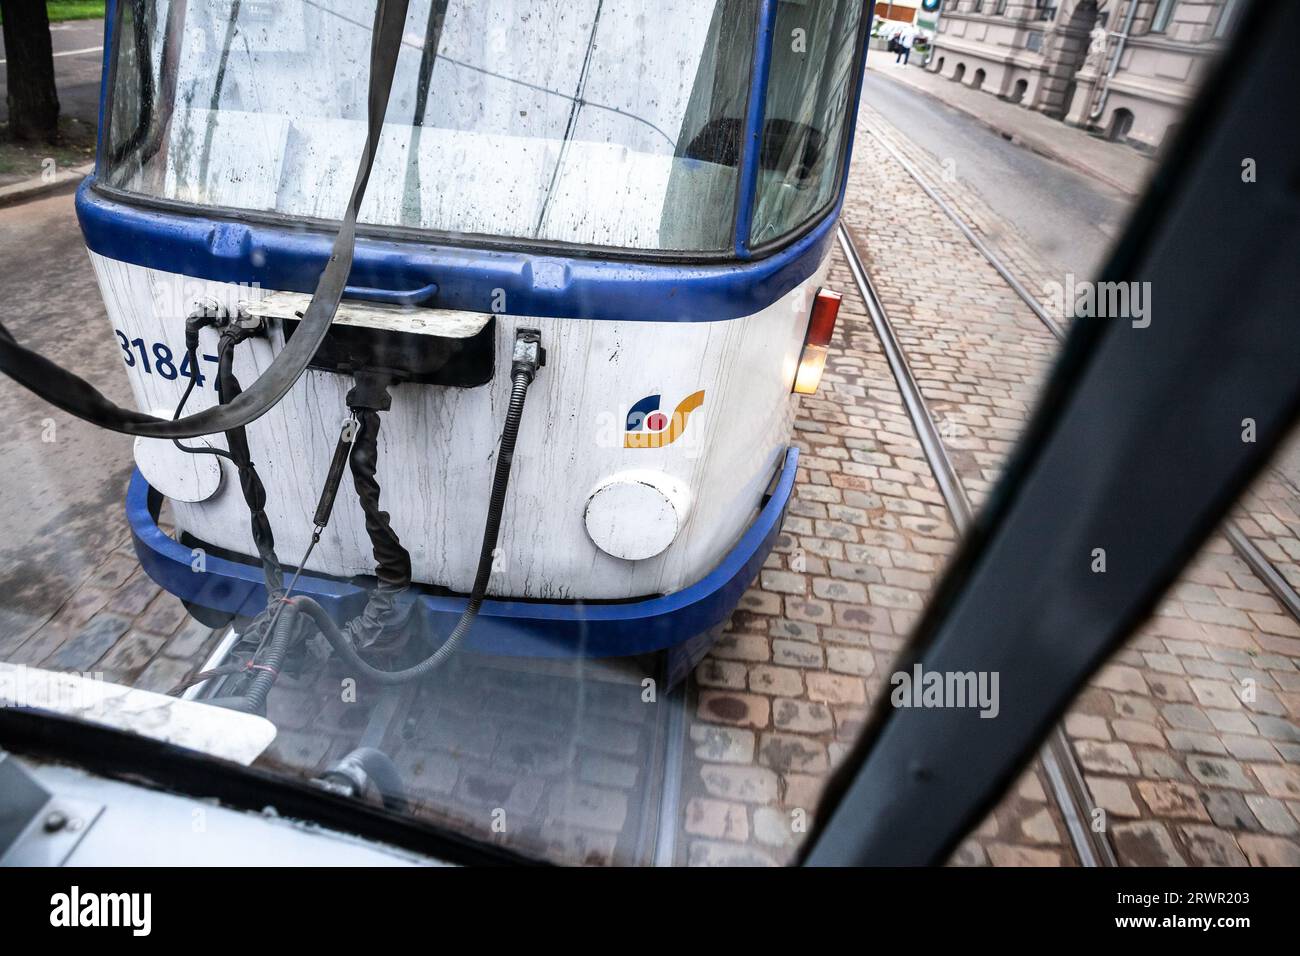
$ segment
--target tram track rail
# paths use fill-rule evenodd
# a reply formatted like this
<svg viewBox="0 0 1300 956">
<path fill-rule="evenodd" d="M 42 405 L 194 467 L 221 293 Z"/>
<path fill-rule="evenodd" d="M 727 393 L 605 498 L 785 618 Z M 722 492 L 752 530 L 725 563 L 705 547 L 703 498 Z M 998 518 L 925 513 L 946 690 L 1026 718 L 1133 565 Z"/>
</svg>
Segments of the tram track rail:
<svg viewBox="0 0 1300 956">
<path fill-rule="evenodd" d="M 940 433 L 884 307 L 872 283 L 847 227 L 841 222 L 837 238 L 877 336 L 924 455 L 957 531 L 964 535 L 974 521 L 974 509 L 943 443 Z M 1106 837 L 1092 828 L 1094 809 L 1080 767 L 1059 723 L 1052 730 L 1039 756 L 1079 862 L 1085 867 L 1107 867 L 1118 865 L 1114 851 Z"/>
</svg>

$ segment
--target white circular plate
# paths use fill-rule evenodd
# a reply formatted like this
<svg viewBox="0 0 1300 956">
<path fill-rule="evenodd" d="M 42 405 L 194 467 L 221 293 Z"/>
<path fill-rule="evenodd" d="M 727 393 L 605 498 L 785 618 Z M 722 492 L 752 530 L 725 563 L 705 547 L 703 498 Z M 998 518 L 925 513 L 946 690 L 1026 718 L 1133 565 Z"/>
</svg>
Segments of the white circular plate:
<svg viewBox="0 0 1300 956">
<path fill-rule="evenodd" d="M 181 451 L 168 439 L 137 437 L 134 446 L 134 457 L 141 472 L 150 485 L 169 499 L 186 502 L 200 502 L 212 497 L 219 490 L 222 479 L 222 470 L 218 456 L 206 454 L 193 455 Z M 213 441 L 213 435 L 183 441 L 189 447 L 201 447 Z M 152 413 L 161 418 L 171 418 L 172 411 L 156 411 Z"/>
<path fill-rule="evenodd" d="M 604 552 L 625 560 L 643 560 L 660 554 L 673 542 L 685 521 L 689 505 L 689 492 L 680 481 L 662 473 L 648 470 L 635 470 L 620 473 L 603 480 L 589 496 L 584 515 L 586 529 L 593 542 Z"/>
</svg>

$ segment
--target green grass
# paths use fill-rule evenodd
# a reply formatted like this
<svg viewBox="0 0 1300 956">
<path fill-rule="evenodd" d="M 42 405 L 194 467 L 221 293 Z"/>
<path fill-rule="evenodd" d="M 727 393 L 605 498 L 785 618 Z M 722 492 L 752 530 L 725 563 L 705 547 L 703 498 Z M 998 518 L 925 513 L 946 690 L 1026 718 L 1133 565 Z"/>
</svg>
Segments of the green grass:
<svg viewBox="0 0 1300 956">
<path fill-rule="evenodd" d="M 47 10 L 50 22 L 57 22 L 80 19 L 101 18 L 105 15 L 105 3 L 91 0 L 47 0 Z"/>
<path fill-rule="evenodd" d="M 88 0 L 49 0 L 44 9 L 49 13 L 49 22 L 56 23 L 66 20 L 89 20 L 93 17 L 104 17 L 104 4 Z"/>
<path fill-rule="evenodd" d="M 96 18 L 102 18 L 105 14 L 105 3 L 92 0 L 47 0 L 47 12 L 50 23 L 74 20 Z"/>
</svg>

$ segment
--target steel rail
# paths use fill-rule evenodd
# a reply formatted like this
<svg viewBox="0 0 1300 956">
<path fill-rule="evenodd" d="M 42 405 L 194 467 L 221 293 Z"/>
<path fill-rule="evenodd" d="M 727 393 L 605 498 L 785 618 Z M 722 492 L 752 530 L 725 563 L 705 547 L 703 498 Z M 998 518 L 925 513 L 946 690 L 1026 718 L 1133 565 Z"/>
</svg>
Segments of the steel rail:
<svg viewBox="0 0 1300 956">
<path fill-rule="evenodd" d="M 885 310 L 866 271 L 848 230 L 842 223 L 838 231 L 838 239 L 877 336 L 921 445 L 925 457 L 958 532 L 964 534 L 973 522 L 974 511 L 956 470 L 942 443 L 941 437 Z M 1039 755 L 1081 865 L 1090 867 L 1117 866 L 1117 860 L 1106 836 L 1093 829 L 1094 811 L 1081 771 L 1061 727 L 1056 725 Z"/>
</svg>

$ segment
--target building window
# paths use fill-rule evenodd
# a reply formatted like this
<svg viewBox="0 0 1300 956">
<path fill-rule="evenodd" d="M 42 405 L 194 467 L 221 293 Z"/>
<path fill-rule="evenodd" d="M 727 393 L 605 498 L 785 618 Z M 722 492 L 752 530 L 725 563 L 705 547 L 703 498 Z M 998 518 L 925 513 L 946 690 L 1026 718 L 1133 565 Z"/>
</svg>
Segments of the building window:
<svg viewBox="0 0 1300 956">
<path fill-rule="evenodd" d="M 1150 32 L 1155 33 L 1165 33 L 1172 18 L 1177 0 L 1158 0 L 1153 17 Z"/>
<path fill-rule="evenodd" d="M 1007 0 L 997 0 L 994 13 L 997 15 L 1005 15 L 1007 4 Z"/>
<path fill-rule="evenodd" d="M 1044 21 L 1054 21 L 1057 13 L 1057 5 L 1055 0 L 1035 0 L 1035 4 L 1037 11 L 1037 19 Z"/>
<path fill-rule="evenodd" d="M 1223 39 L 1234 27 L 1242 5 L 1238 0 L 1225 0 L 1216 23 L 1213 35 L 1215 39 Z"/>
</svg>

